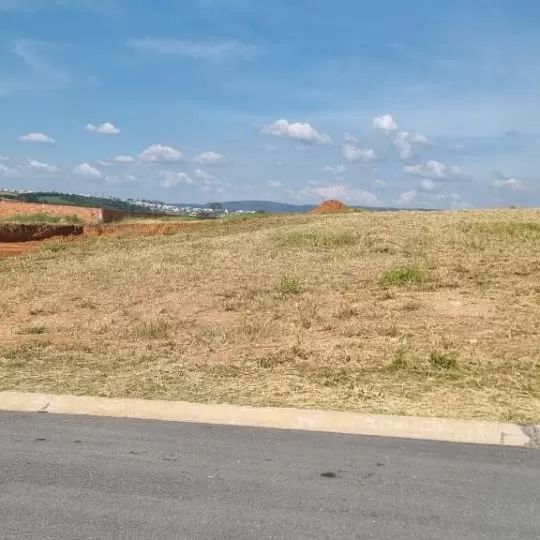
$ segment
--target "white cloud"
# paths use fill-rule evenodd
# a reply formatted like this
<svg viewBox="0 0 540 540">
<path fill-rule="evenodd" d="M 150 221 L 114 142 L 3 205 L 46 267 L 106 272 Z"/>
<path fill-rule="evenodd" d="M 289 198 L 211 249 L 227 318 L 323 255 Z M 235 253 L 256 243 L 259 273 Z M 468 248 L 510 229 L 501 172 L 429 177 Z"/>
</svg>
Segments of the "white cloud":
<svg viewBox="0 0 540 540">
<path fill-rule="evenodd" d="M 4 155 L 0 154 L 0 161 L 8 161 L 9 159 L 10 158 Z"/>
<path fill-rule="evenodd" d="M 218 180 L 203 180 L 203 184 L 200 189 L 206 192 L 219 193 L 224 193 L 224 187 L 230 187 L 230 185 L 222 182 Z"/>
<path fill-rule="evenodd" d="M 358 139 L 354 136 L 347 132 L 347 133 L 344 134 L 344 140 L 346 143 L 350 143 L 354 144 L 358 142 Z"/>
<path fill-rule="evenodd" d="M 119 163 L 126 164 L 135 162 L 135 160 L 132 156 L 124 155 L 117 155 L 119 156 L 114 157 L 112 161 Z"/>
<path fill-rule="evenodd" d="M 209 181 L 214 179 L 216 178 L 212 175 L 203 170 L 204 169 L 197 168 L 194 173 L 197 178 L 203 180 Z"/>
<path fill-rule="evenodd" d="M 375 182 L 376 185 L 380 187 L 386 187 L 387 185 L 387 183 L 386 182 L 379 179 L 378 178 Z"/>
<path fill-rule="evenodd" d="M 311 193 L 317 195 L 326 199 L 347 199 L 347 187 L 343 185 L 339 184 L 334 184 L 332 185 L 314 187 L 310 189 Z"/>
<path fill-rule="evenodd" d="M 224 156 L 218 153 L 210 151 L 208 151 L 200 154 L 195 158 L 196 162 L 202 165 L 206 165 L 208 166 L 220 164 L 224 162 Z"/>
<path fill-rule="evenodd" d="M 59 170 L 57 166 L 51 165 L 35 160 L 30 160 L 28 166 L 33 169 L 41 171 L 48 173 L 54 173 L 59 171 L 57 170 Z"/>
<path fill-rule="evenodd" d="M 160 144 L 152 144 L 141 153 L 139 157 L 142 161 L 154 163 L 177 163 L 183 161 L 184 157 L 181 151 L 172 147 Z"/>
<path fill-rule="evenodd" d="M 193 58 L 198 60 L 217 61 L 221 61 L 232 58 L 250 59 L 257 55 L 261 49 L 256 46 L 233 40 L 217 41 L 191 41 L 168 39 L 140 39 L 128 41 L 127 45 L 132 48 L 139 51 L 163 55 L 173 55 Z"/>
<path fill-rule="evenodd" d="M 412 156 L 413 146 L 416 145 L 425 145 L 430 144 L 426 136 L 420 133 L 411 133 L 404 131 L 399 131 L 396 135 L 393 142 L 399 151 L 399 155 L 401 159 L 408 159 Z"/>
<path fill-rule="evenodd" d="M 0 169 L 1 177 L 4 178 L 17 178 L 21 176 L 21 173 L 15 168 L 9 167 L 5 165 L 0 163 Z"/>
<path fill-rule="evenodd" d="M 336 199 L 347 202 L 351 204 L 372 205 L 377 204 L 379 201 L 376 195 L 368 191 L 357 188 L 349 188 L 348 186 L 341 184 L 330 184 L 332 185 L 310 187 L 307 192 L 316 195 L 325 199 Z"/>
<path fill-rule="evenodd" d="M 264 147 L 263 145 L 263 150 L 266 152 L 270 153 L 274 153 L 277 151 L 277 147 L 274 145 L 265 145 Z"/>
<path fill-rule="evenodd" d="M 392 132 L 396 131 L 398 127 L 392 116 L 388 114 L 382 115 L 384 116 L 377 117 L 373 119 L 373 127 L 378 130 L 386 132 Z"/>
<path fill-rule="evenodd" d="M 450 178 L 458 176 L 462 174 L 462 172 L 460 168 L 456 166 L 448 166 L 436 160 L 431 160 L 424 164 L 409 166 L 405 166 L 404 169 L 405 173 L 415 176 L 429 178 Z"/>
<path fill-rule="evenodd" d="M 350 163 L 358 163 L 356 162 L 368 163 L 373 161 L 377 159 L 377 155 L 375 151 L 367 148 L 361 149 L 351 144 L 345 144 L 343 150 L 343 155 L 346 160 Z"/>
<path fill-rule="evenodd" d="M 336 166 L 326 166 L 324 167 L 324 171 L 329 172 L 333 174 L 341 174 L 345 172 L 347 168 L 343 165 L 338 165 Z"/>
<path fill-rule="evenodd" d="M 404 192 L 400 194 L 396 202 L 396 204 L 401 205 L 408 205 L 416 198 L 417 194 L 418 194 L 416 190 L 409 190 L 411 191 Z"/>
<path fill-rule="evenodd" d="M 513 177 L 508 178 L 502 178 L 494 180 L 494 186 L 499 187 L 507 188 L 515 190 L 521 190 L 525 188 L 523 182 Z"/>
<path fill-rule="evenodd" d="M 327 144 L 331 142 L 330 137 L 326 134 L 320 133 L 308 123 L 299 123 L 301 122 L 289 123 L 286 119 L 281 119 L 271 124 L 265 126 L 262 131 L 267 134 L 285 137 L 294 140 L 309 144 Z"/>
<path fill-rule="evenodd" d="M 104 181 L 110 184 L 122 185 L 138 183 L 139 179 L 133 175 L 129 174 L 125 174 L 121 175 L 107 175 Z"/>
<path fill-rule="evenodd" d="M 373 205 L 378 203 L 379 201 L 375 194 L 368 191 L 363 190 L 359 189 L 355 189 L 351 191 L 351 192 L 349 201 L 364 205 Z"/>
<path fill-rule="evenodd" d="M 161 185 L 166 188 L 171 188 L 183 184 L 188 185 L 192 185 L 196 183 L 186 172 L 161 171 L 160 175 L 162 179 Z"/>
<path fill-rule="evenodd" d="M 269 181 L 268 184 L 269 187 L 274 188 L 278 188 L 283 187 L 283 183 L 280 181 Z"/>
<path fill-rule="evenodd" d="M 19 137 L 19 140 L 25 142 L 30 142 L 43 143 L 54 144 L 56 141 L 48 135 L 42 133 L 36 132 L 34 133 L 30 133 Z"/>
<path fill-rule="evenodd" d="M 432 180 L 428 179 L 422 179 L 420 182 L 422 188 L 428 191 L 430 191 L 434 190 L 436 186 L 434 182 Z"/>
<path fill-rule="evenodd" d="M 107 122 L 97 125 L 95 125 L 90 123 L 85 126 L 85 131 L 90 132 L 107 135 L 116 135 L 120 133 L 120 129 L 115 126 L 112 123 Z"/>
<path fill-rule="evenodd" d="M 85 162 L 74 167 L 73 174 L 84 177 L 98 179 L 102 178 L 102 173 L 97 169 Z"/>
</svg>

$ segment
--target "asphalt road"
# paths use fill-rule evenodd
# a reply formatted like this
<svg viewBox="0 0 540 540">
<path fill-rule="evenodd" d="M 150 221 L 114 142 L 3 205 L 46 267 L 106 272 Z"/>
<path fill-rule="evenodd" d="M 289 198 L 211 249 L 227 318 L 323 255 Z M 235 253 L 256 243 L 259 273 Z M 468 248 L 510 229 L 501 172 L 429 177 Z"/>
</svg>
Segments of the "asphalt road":
<svg viewBox="0 0 540 540">
<path fill-rule="evenodd" d="M 0 413 L 0 537 L 5 540 L 148 539 L 323 539 L 401 540 L 540 539 L 540 451 L 435 443 L 339 435 L 173 423 L 16 413 Z"/>
</svg>

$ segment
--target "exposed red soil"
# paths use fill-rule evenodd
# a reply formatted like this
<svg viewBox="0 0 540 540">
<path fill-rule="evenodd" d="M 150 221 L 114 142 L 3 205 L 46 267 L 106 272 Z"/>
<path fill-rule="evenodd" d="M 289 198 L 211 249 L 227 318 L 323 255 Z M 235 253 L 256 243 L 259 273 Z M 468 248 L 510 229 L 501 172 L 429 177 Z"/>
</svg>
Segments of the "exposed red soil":
<svg viewBox="0 0 540 540">
<path fill-rule="evenodd" d="M 139 224 L 134 224 L 100 225 L 80 227 L 81 234 L 55 237 L 49 237 L 50 239 L 58 241 L 79 241 L 92 236 L 104 236 L 114 235 L 119 236 L 126 235 L 155 236 L 173 234 L 178 231 L 198 225 L 194 222 L 173 222 L 175 223 Z M 43 241 L 28 241 L 20 242 L 12 241 L 4 242 L 0 231 L 0 257 L 19 255 L 38 249 L 43 243 Z"/>
<path fill-rule="evenodd" d="M 326 213 L 342 212 L 343 211 L 348 210 L 348 206 L 341 202 L 336 200 L 328 200 L 320 204 L 317 208 L 310 212 L 315 214 Z"/>
<path fill-rule="evenodd" d="M 70 216 L 77 215 L 80 219 L 86 223 L 101 222 L 101 209 L 93 208 L 85 208 L 72 206 L 54 205 L 34 203 L 28 203 L 17 201 L 0 200 L 0 216 L 3 217 L 15 215 L 42 213 L 59 216 Z"/>
<path fill-rule="evenodd" d="M 4 224 L 0 226 L 0 242 L 21 242 L 45 240 L 45 239 L 55 237 L 78 236 L 82 235 L 83 231 L 83 226 L 63 225 L 37 224 Z"/>
</svg>

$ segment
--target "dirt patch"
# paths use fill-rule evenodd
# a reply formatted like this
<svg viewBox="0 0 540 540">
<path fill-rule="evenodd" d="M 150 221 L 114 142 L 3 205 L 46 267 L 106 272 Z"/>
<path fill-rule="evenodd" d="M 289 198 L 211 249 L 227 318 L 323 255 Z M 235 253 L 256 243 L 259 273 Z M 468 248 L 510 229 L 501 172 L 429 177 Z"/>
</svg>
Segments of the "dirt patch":
<svg viewBox="0 0 540 540">
<path fill-rule="evenodd" d="M 325 213 L 329 213 L 342 212 L 347 210 L 350 208 L 342 202 L 335 200 L 329 200 L 322 203 L 315 209 L 311 213 L 318 214 Z"/>
<path fill-rule="evenodd" d="M 83 232 L 83 226 L 64 225 L 60 226 L 44 224 L 6 224 L 0 226 L 0 242 L 8 243 L 15 242 L 23 242 L 44 240 L 48 238 L 57 237 L 80 236 Z"/>
<path fill-rule="evenodd" d="M 83 222 L 90 223 L 101 221 L 101 209 L 93 208 L 86 208 L 62 205 L 54 205 L 13 201 L 0 200 L 0 217 L 4 217 L 18 215 L 25 215 L 39 213 L 44 213 L 57 216 L 70 216 L 77 215 Z"/>
<path fill-rule="evenodd" d="M 58 226 L 38 224 L 34 225 L 17 225 L 9 224 L 0 226 L 0 257 L 20 255 L 37 249 L 48 239 L 55 239 L 65 241 L 76 241 L 95 236 L 120 236 L 127 235 L 150 236 L 161 236 L 173 234 L 180 230 L 197 225 L 197 223 L 187 222 L 173 222 L 175 223 L 133 224 L 99 225 L 82 227 L 78 226 Z"/>
<path fill-rule="evenodd" d="M 32 251 L 38 249 L 42 242 L 26 242 L 18 243 L 12 242 L 8 243 L 0 242 L 0 257 L 4 257 L 21 255 L 27 252 Z"/>
</svg>

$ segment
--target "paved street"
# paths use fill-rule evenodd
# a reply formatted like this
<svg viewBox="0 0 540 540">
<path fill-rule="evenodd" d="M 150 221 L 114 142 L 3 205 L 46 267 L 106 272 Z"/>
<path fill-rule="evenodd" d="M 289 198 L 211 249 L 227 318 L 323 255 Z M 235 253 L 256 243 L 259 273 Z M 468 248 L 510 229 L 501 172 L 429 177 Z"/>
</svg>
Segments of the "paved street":
<svg viewBox="0 0 540 540">
<path fill-rule="evenodd" d="M 446 444 L 326 434 L 158 422 L 60 416 L 48 414 L 0 413 L 0 532 L 2 539 L 127 539 L 337 539 L 350 538 L 386 540 L 538 539 L 540 535 L 540 452 L 531 450 Z"/>
</svg>

